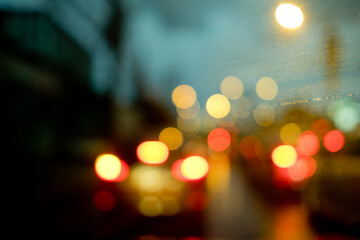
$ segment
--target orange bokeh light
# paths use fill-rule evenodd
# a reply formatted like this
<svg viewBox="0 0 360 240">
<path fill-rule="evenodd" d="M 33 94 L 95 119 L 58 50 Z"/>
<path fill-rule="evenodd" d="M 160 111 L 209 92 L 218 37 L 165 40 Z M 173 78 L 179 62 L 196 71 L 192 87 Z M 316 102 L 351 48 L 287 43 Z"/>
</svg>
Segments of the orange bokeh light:
<svg viewBox="0 0 360 240">
<path fill-rule="evenodd" d="M 318 139 L 323 139 L 324 135 L 330 130 L 330 126 L 329 122 L 325 119 L 323 118 L 322 118 L 315 120 L 311 125 L 311 130 L 320 138 Z"/>
<path fill-rule="evenodd" d="M 312 156 L 316 154 L 319 150 L 320 146 L 318 138 L 313 131 L 304 131 L 299 137 L 296 144 L 296 148 L 300 156 Z"/>
<path fill-rule="evenodd" d="M 94 204 L 96 207 L 98 209 L 102 211 L 108 211 L 112 210 L 115 206 L 115 198 L 112 193 L 111 193 L 107 191 L 98 191 L 94 196 Z"/>
<path fill-rule="evenodd" d="M 115 155 L 109 154 L 101 154 L 96 158 L 95 163 L 95 171 L 98 177 L 103 180 L 108 181 L 115 181 L 119 176 L 121 172 L 121 161 Z"/>
<path fill-rule="evenodd" d="M 304 159 L 306 162 L 308 170 L 306 178 L 308 178 L 312 176 L 316 172 L 317 166 L 315 159 L 311 157 L 305 157 L 301 159 Z"/>
<path fill-rule="evenodd" d="M 163 142 L 157 141 L 145 141 L 138 146 L 137 151 L 137 155 L 140 161 L 147 164 L 160 164 L 164 163 L 167 159 L 169 155 L 169 150 L 167 146 Z"/>
<path fill-rule="evenodd" d="M 271 155 L 273 163 L 277 166 L 281 168 L 287 168 L 291 166 L 295 163 L 297 158 L 297 154 L 295 149 L 293 146 L 289 145 L 280 145 L 273 150 Z"/>
<path fill-rule="evenodd" d="M 298 159 L 295 163 L 295 164 L 288 168 L 289 178 L 294 181 L 298 182 L 303 180 L 307 177 L 309 169 L 308 170 L 308 165 L 305 159 Z"/>
<path fill-rule="evenodd" d="M 344 136 L 341 132 L 337 130 L 333 130 L 333 131 L 328 132 L 324 137 L 323 143 L 325 148 L 329 151 L 332 152 L 336 152 L 340 150 L 344 146 L 345 140 Z"/>
<path fill-rule="evenodd" d="M 185 179 L 189 181 L 194 181 L 203 179 L 207 174 L 209 169 L 209 165 L 206 159 L 200 156 L 190 156 L 183 160 L 182 164 L 181 165 L 181 172 Z"/>
<path fill-rule="evenodd" d="M 222 128 L 215 128 L 217 129 L 213 129 L 208 135 L 207 140 L 209 147 L 213 150 L 217 152 L 221 152 L 227 149 L 229 146 L 231 142 L 231 137 L 228 131 Z"/>
<path fill-rule="evenodd" d="M 247 159 L 253 159 L 259 157 L 259 155 L 262 149 L 262 146 L 260 140 L 255 136 L 251 136 L 251 135 L 243 138 L 241 142 L 240 141 L 239 149 L 242 155 Z"/>
</svg>

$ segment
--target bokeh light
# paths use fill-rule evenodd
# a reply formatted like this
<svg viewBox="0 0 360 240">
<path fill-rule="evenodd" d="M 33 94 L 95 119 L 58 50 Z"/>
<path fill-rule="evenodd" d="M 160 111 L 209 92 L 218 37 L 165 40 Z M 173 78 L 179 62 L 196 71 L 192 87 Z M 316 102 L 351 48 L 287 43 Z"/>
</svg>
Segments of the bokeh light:
<svg viewBox="0 0 360 240">
<path fill-rule="evenodd" d="M 162 204 L 160 199 L 156 196 L 147 196 L 143 198 L 142 198 L 140 202 L 138 207 L 141 214 L 148 217 L 154 217 L 159 216 L 162 212 Z"/>
<path fill-rule="evenodd" d="M 215 118 L 223 118 L 226 116 L 227 116 L 230 111 L 230 103 L 229 101 L 224 95 L 220 94 L 215 94 L 208 98 L 208 99 L 206 103 L 206 109 L 210 116 L 211 116 Z"/>
<path fill-rule="evenodd" d="M 335 125 L 336 127 L 344 132 L 350 132 L 354 130 L 359 122 L 359 120 L 358 111 L 351 105 L 347 105 L 338 109 L 335 114 L 334 119 Z"/>
<path fill-rule="evenodd" d="M 319 151 L 320 145 L 319 141 L 316 135 L 311 131 L 304 131 L 299 137 L 296 144 L 296 148 L 300 156 L 312 156 L 316 154 Z"/>
<path fill-rule="evenodd" d="M 307 162 L 303 159 L 298 159 L 292 166 L 288 168 L 289 178 L 294 181 L 301 181 L 305 179 L 307 177 L 308 173 L 308 167 Z"/>
<path fill-rule="evenodd" d="M 178 115 L 177 121 L 177 125 L 180 130 L 184 132 L 184 134 L 189 135 L 197 133 L 197 131 L 199 131 L 201 124 L 201 120 L 199 116 L 196 117 L 192 119 L 184 119 L 179 116 Z"/>
<path fill-rule="evenodd" d="M 181 118 L 186 119 L 192 119 L 198 116 L 200 111 L 200 105 L 198 101 L 196 101 L 191 107 L 187 108 L 176 108 L 178 114 Z"/>
<path fill-rule="evenodd" d="M 117 182 L 121 182 L 126 180 L 129 174 L 129 170 L 130 170 L 128 165 L 125 161 L 121 160 L 120 159 L 121 165 L 121 169 L 119 175 L 112 181 Z"/>
<path fill-rule="evenodd" d="M 276 82 L 276 81 L 271 78 L 267 77 L 263 77 L 257 82 L 256 87 L 256 92 L 259 97 L 264 100 L 272 100 L 277 96 L 278 92 L 278 86 Z"/>
<path fill-rule="evenodd" d="M 115 202 L 116 204 L 115 198 L 112 193 L 111 193 L 107 191 L 98 191 L 94 196 L 94 204 L 96 208 L 102 211 L 111 211 L 115 206 Z"/>
<path fill-rule="evenodd" d="M 302 12 L 300 8 L 292 4 L 280 4 L 277 8 L 275 13 L 276 19 L 281 26 L 291 29 L 296 28 L 302 25 L 304 17 Z"/>
<path fill-rule="evenodd" d="M 301 133 L 300 127 L 296 124 L 294 123 L 289 123 L 287 124 L 281 128 L 280 135 L 280 137 L 283 143 L 286 144 L 295 145 L 297 140 Z"/>
<path fill-rule="evenodd" d="M 163 175 L 162 192 L 162 193 L 167 194 L 177 194 L 181 191 L 183 187 L 183 183 L 174 178 L 171 171 L 166 170 Z"/>
<path fill-rule="evenodd" d="M 252 105 L 251 104 L 250 100 L 247 97 L 243 96 L 241 98 L 236 100 L 232 102 L 232 113 L 236 118 L 243 119 L 247 118 L 250 114 Z"/>
<path fill-rule="evenodd" d="M 95 161 L 95 171 L 98 177 L 103 180 L 108 181 L 114 181 L 119 175 L 121 171 L 121 163 L 119 159 L 115 155 L 109 154 L 103 154 L 99 156 L 98 156 Z"/>
<path fill-rule="evenodd" d="M 226 191 L 229 187 L 230 181 L 230 160 L 228 156 L 228 155 L 223 152 L 218 152 L 211 154 L 209 161 L 209 167 L 210 165 L 208 176 L 207 174 L 206 182 L 208 189 L 212 192 L 214 192 L 218 193 Z"/>
<path fill-rule="evenodd" d="M 221 83 L 220 89 L 223 95 L 230 99 L 237 99 L 241 97 L 244 91 L 244 87 L 242 81 L 238 78 L 233 76 L 229 76 L 225 78 L 224 78 Z"/>
<path fill-rule="evenodd" d="M 133 167 L 131 172 L 130 175 L 130 180 L 133 185 L 134 186 L 140 191 L 146 192 L 149 193 L 158 193 L 162 191 L 163 183 L 164 182 L 163 178 L 165 174 L 165 170 L 159 167 L 147 165 L 138 165 Z"/>
<path fill-rule="evenodd" d="M 163 142 L 157 141 L 145 141 L 138 146 L 137 151 L 137 155 L 140 161 L 147 164 L 160 164 L 166 161 L 168 157 L 169 153 L 168 147 Z"/>
<path fill-rule="evenodd" d="M 162 210 L 161 215 L 166 216 L 173 216 L 180 212 L 180 205 L 178 200 L 173 196 L 164 196 L 159 200 L 161 200 Z"/>
<path fill-rule="evenodd" d="M 268 127 L 269 126 L 274 122 L 275 118 L 275 112 L 274 108 L 270 105 L 266 103 L 262 103 L 257 106 L 254 111 L 254 119 L 257 124 L 264 127 Z"/>
<path fill-rule="evenodd" d="M 231 141 L 231 137 L 228 131 L 222 128 L 216 128 L 209 133 L 207 139 L 208 145 L 213 151 L 220 152 L 226 150 L 230 145 Z"/>
<path fill-rule="evenodd" d="M 160 141 L 166 144 L 169 150 L 175 150 L 179 148 L 182 145 L 183 141 L 183 136 L 181 132 L 181 131 L 176 128 L 172 127 L 169 127 L 162 130 L 159 135 L 159 141 Z"/>
<path fill-rule="evenodd" d="M 188 180 L 193 181 L 202 179 L 207 175 L 209 168 L 209 167 L 208 163 L 206 159 L 200 156 L 192 156 L 185 158 L 181 165 L 181 171 L 183 176 Z"/>
<path fill-rule="evenodd" d="M 186 179 L 184 175 L 182 174 L 181 167 L 183 160 L 184 159 L 178 159 L 180 160 L 176 160 L 173 164 L 171 168 L 171 172 L 174 178 L 180 181 L 186 181 Z"/>
<path fill-rule="evenodd" d="M 289 176 L 288 169 L 289 168 L 282 168 L 278 167 L 275 165 L 273 169 L 274 170 L 273 175 L 273 180 L 275 185 L 279 188 L 286 188 L 290 187 L 289 180 L 291 180 Z"/>
<path fill-rule="evenodd" d="M 336 152 L 343 148 L 345 142 L 345 138 L 343 134 L 339 131 L 338 130 L 334 130 L 329 132 L 324 136 L 324 138 L 323 143 L 325 148 L 329 151 L 332 152 Z"/>
<path fill-rule="evenodd" d="M 317 165 L 315 159 L 312 157 L 302 157 L 304 158 L 300 158 L 302 159 L 306 162 L 307 166 L 307 174 L 306 178 L 308 178 L 314 175 L 315 171 L 316 173 Z"/>
<path fill-rule="evenodd" d="M 192 106 L 196 101 L 197 97 L 196 92 L 191 86 L 187 85 L 179 85 L 173 90 L 172 95 L 172 100 L 175 106 L 179 108 L 188 108 Z"/>
<path fill-rule="evenodd" d="M 360 104 L 354 102 L 343 100 L 337 100 L 339 101 L 334 101 L 329 104 L 327 108 L 327 113 L 330 118 L 334 121 L 336 127 L 340 130 L 345 133 L 351 132 L 356 129 L 356 128 L 360 121 Z"/>
<path fill-rule="evenodd" d="M 253 159 L 261 157 L 262 145 L 259 139 L 255 136 L 249 135 L 251 136 L 247 136 L 242 139 L 239 145 L 239 149 L 242 155 L 247 159 Z"/>
<path fill-rule="evenodd" d="M 191 140 L 187 141 L 187 142 L 182 149 L 182 152 L 183 156 L 189 156 L 194 155 L 205 156 L 207 152 L 208 146 L 207 148 L 207 144 L 200 139 L 193 138 L 193 140 Z"/>
<path fill-rule="evenodd" d="M 281 168 L 287 168 L 291 166 L 296 162 L 297 156 L 296 150 L 293 146 L 289 145 L 280 145 L 273 150 L 271 155 L 273 163 L 277 166 Z"/>
<path fill-rule="evenodd" d="M 326 119 L 322 118 L 315 120 L 311 125 L 311 130 L 317 135 L 319 139 L 323 139 L 324 135 L 330 130 L 330 124 Z"/>
</svg>

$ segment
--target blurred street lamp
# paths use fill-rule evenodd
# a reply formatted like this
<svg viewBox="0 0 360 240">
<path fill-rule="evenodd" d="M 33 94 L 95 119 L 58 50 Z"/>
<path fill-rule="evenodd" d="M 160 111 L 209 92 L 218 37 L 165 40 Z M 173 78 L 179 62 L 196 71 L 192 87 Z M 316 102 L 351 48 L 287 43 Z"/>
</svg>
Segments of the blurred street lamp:
<svg viewBox="0 0 360 240">
<path fill-rule="evenodd" d="M 304 17 L 302 12 L 300 8 L 292 4 L 286 4 L 280 4 L 277 8 L 275 13 L 276 19 L 280 25 L 284 27 L 289 29 L 293 29 L 301 26 L 303 22 Z"/>
</svg>

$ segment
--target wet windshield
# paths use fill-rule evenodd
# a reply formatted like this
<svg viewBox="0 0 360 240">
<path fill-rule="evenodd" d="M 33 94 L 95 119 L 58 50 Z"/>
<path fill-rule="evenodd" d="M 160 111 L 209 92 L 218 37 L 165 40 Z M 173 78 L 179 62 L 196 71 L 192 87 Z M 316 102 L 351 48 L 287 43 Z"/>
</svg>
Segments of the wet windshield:
<svg viewBox="0 0 360 240">
<path fill-rule="evenodd" d="M 172 239 L 328 239 L 356 239 L 360 225 L 360 14 L 360 2 L 356 0 L 277 1 L 255 0 L 204 1 L 196 0 L 86 0 L 52 0 L 1 0 L 0 5 L 0 83 L 3 90 L 4 127 L 9 132 L 4 151 L 6 159 L 11 160 L 12 177 L 8 179 L 15 182 L 18 193 L 16 204 L 21 216 L 14 216 L 29 233 L 51 236 L 81 236 L 93 238 L 110 238 L 151 240 Z"/>
</svg>

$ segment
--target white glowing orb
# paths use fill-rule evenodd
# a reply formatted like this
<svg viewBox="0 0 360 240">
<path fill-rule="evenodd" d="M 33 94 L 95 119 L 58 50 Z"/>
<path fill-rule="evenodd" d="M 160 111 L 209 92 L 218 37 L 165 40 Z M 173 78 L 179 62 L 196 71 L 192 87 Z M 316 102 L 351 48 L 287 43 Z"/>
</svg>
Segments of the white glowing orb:
<svg viewBox="0 0 360 240">
<path fill-rule="evenodd" d="M 286 28 L 287 28 L 291 29 L 296 28 L 302 25 L 304 17 L 302 12 L 300 8 L 294 5 L 290 4 L 280 4 L 277 8 L 275 14 L 277 20 L 280 25 Z"/>
</svg>

